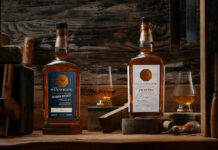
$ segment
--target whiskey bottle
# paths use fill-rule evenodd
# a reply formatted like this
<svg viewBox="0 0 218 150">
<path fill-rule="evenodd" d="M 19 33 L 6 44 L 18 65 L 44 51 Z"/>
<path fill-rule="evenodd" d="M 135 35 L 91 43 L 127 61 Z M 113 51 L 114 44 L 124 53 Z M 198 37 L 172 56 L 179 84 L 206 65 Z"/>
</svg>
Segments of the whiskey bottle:
<svg viewBox="0 0 218 150">
<path fill-rule="evenodd" d="M 159 57 L 153 54 L 153 42 L 151 26 L 151 18 L 142 17 L 141 30 L 139 43 L 139 47 L 140 53 L 136 57 L 131 59 L 128 64 L 127 72 L 128 76 L 128 100 L 129 108 L 128 106 L 130 116 L 135 117 L 161 117 L 163 113 L 164 83 L 164 61 Z"/>
<path fill-rule="evenodd" d="M 67 58 L 69 55 L 67 39 L 67 23 L 60 23 L 56 25 L 56 34 L 57 34 L 55 46 L 55 59 L 50 63 L 44 66 L 43 70 L 44 74 L 44 123 L 43 134 L 77 134 L 81 133 L 79 118 L 79 90 L 80 92 L 79 83 L 79 77 L 80 67 L 67 61 Z"/>
</svg>

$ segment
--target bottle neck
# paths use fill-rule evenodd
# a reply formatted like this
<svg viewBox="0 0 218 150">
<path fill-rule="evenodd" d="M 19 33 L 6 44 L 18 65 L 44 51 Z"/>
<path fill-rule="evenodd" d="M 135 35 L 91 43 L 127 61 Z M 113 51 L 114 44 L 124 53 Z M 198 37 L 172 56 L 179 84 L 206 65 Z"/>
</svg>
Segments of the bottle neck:
<svg viewBox="0 0 218 150">
<path fill-rule="evenodd" d="M 144 54 L 152 53 L 153 51 L 153 40 L 151 27 L 151 23 L 142 23 L 141 26 L 141 31 L 139 43 L 139 48 L 141 53 L 146 53 Z"/>
<path fill-rule="evenodd" d="M 68 47 L 67 37 L 66 30 L 60 31 L 60 29 L 57 29 L 57 34 L 55 46 L 55 59 L 60 60 L 68 58 L 69 54 Z"/>
</svg>

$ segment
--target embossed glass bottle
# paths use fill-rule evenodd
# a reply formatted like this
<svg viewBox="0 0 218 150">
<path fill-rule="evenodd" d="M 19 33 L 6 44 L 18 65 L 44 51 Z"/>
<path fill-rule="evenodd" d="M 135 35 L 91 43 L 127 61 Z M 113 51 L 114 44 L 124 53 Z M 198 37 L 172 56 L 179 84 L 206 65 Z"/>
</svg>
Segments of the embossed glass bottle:
<svg viewBox="0 0 218 150">
<path fill-rule="evenodd" d="M 142 20 L 141 26 L 140 43 L 139 47 L 140 53 L 136 57 L 131 59 L 128 64 L 127 72 L 128 76 L 128 96 L 129 112 L 131 116 L 136 117 L 138 116 L 143 117 L 158 117 L 162 116 L 163 112 L 164 84 L 164 61 L 159 57 L 153 54 L 153 41 L 151 27 L 151 19 L 143 17 Z"/>
<path fill-rule="evenodd" d="M 79 90 L 80 92 L 79 83 L 79 77 L 80 67 L 67 61 L 68 55 L 69 57 L 67 38 L 67 23 L 60 23 L 56 25 L 56 34 L 57 34 L 55 46 L 55 59 L 50 63 L 44 66 L 43 70 L 44 74 L 44 123 L 43 134 L 76 134 L 81 133 L 81 130 L 79 120 Z"/>
</svg>

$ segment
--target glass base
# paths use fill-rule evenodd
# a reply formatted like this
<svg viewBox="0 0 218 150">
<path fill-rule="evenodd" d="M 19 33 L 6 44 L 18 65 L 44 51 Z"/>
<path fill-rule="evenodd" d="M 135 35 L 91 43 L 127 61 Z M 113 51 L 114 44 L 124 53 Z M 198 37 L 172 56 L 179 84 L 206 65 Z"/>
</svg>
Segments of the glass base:
<svg viewBox="0 0 218 150">
<path fill-rule="evenodd" d="M 99 100 L 96 105 L 99 106 L 112 106 L 112 102 L 109 100 Z"/>
<path fill-rule="evenodd" d="M 179 105 L 178 110 L 177 108 L 177 112 L 192 112 L 193 111 L 191 107 L 191 105 Z"/>
</svg>

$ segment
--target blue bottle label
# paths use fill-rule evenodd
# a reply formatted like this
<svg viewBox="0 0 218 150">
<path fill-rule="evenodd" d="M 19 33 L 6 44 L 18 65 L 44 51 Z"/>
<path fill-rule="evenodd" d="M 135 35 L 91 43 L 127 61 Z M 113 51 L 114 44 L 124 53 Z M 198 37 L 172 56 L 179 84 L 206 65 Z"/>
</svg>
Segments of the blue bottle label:
<svg viewBox="0 0 218 150">
<path fill-rule="evenodd" d="M 75 102 L 76 74 L 75 72 L 48 72 L 48 85 L 49 111 L 49 118 L 74 118 L 75 116 Z"/>
</svg>

